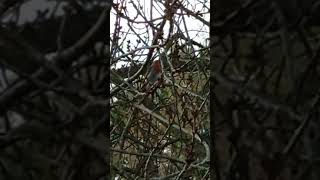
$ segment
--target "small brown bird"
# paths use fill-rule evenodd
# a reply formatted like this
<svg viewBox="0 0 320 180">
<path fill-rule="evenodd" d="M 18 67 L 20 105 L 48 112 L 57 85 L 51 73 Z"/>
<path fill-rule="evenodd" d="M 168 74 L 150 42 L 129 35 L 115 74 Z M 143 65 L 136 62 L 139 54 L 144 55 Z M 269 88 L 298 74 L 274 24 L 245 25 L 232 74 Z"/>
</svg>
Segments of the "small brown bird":
<svg viewBox="0 0 320 180">
<path fill-rule="evenodd" d="M 161 79 L 162 75 L 162 70 L 160 60 L 156 60 L 154 61 L 153 61 L 152 65 L 151 65 L 149 73 L 147 77 L 149 84 L 151 84 L 151 85 L 155 83 L 159 80 Z"/>
<path fill-rule="evenodd" d="M 143 103 L 145 106 L 151 109 L 154 109 L 156 106 L 153 100 L 154 100 L 154 93 L 157 88 L 160 84 L 162 79 L 162 72 L 161 63 L 159 60 L 155 60 L 150 67 L 147 76 L 146 81 L 143 86 L 142 88 L 145 92 L 147 96 L 148 97 L 144 98 Z M 151 98 L 149 98 L 149 95 L 151 95 Z"/>
<path fill-rule="evenodd" d="M 162 78 L 162 71 L 161 64 L 160 60 L 154 60 L 149 70 L 149 72 L 147 76 L 146 92 L 147 91 L 149 92 L 154 90 L 152 89 L 154 88 L 158 85 Z"/>
</svg>

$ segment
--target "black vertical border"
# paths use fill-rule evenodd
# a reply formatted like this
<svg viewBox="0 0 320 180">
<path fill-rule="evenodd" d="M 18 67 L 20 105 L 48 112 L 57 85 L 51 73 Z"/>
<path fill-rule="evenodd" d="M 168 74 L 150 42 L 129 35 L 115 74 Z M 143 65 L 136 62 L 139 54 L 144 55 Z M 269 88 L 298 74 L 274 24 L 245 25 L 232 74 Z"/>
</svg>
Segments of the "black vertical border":
<svg viewBox="0 0 320 180">
<path fill-rule="evenodd" d="M 210 34 L 209 33 L 210 39 L 210 80 L 209 84 L 210 90 L 210 104 L 209 102 L 210 110 L 210 115 L 209 113 L 210 121 L 210 179 L 213 180 L 221 180 L 219 168 L 218 156 L 216 151 L 215 151 L 217 146 L 218 146 L 215 141 L 216 137 L 215 130 L 215 124 L 216 124 L 214 116 L 215 99 L 214 92 L 215 81 L 214 74 L 214 49 L 213 45 L 214 31 L 213 25 L 214 13 L 215 12 L 214 7 L 214 1 L 216 0 L 211 0 L 210 3 L 210 26 L 209 30 Z"/>
<path fill-rule="evenodd" d="M 106 120 L 106 140 L 107 144 L 106 149 L 106 159 L 107 165 L 106 176 L 106 180 L 111 180 L 111 173 L 110 169 L 111 159 L 111 152 L 110 146 L 111 148 L 110 135 L 110 110 L 111 112 L 110 103 L 110 97 L 111 99 L 110 92 L 110 64 L 111 60 L 110 51 L 110 17 L 111 9 L 113 2 L 112 0 L 108 0 L 107 3 L 108 3 L 106 11 L 107 11 L 108 19 L 108 23 L 109 27 L 105 29 L 107 29 L 106 35 L 107 37 L 106 38 L 107 44 L 106 42 L 107 47 L 106 52 L 107 50 L 106 64 L 106 68 L 108 71 L 106 81 L 106 92 L 107 96 L 106 101 L 107 99 L 106 115 L 107 119 Z"/>
</svg>

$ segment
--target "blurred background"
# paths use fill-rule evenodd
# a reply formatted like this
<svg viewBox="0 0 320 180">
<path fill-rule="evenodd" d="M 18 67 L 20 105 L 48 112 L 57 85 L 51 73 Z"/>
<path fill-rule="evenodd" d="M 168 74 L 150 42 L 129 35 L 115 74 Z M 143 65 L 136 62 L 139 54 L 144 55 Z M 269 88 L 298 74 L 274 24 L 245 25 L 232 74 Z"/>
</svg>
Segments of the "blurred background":
<svg viewBox="0 0 320 180">
<path fill-rule="evenodd" d="M 0 4 L 0 132 L 0 179 L 26 180 L 30 179 L 106 179 L 106 175 L 109 174 L 106 135 L 106 122 L 108 118 L 106 96 L 109 70 L 107 62 L 109 46 L 108 28 L 111 3 L 107 1 L 57 0 L 2 0 Z"/>
<path fill-rule="evenodd" d="M 258 0 L 216 0 L 213 16 L 211 20 L 212 26 L 211 32 L 212 52 L 211 61 L 213 76 L 215 80 L 212 85 L 211 92 L 214 99 L 212 119 L 216 127 L 211 129 L 215 136 L 216 155 L 218 163 L 217 167 L 221 179 L 283 180 L 319 179 L 319 123 L 319 20 L 319 1 L 311 0 L 304 1 L 300 0 L 285 1 L 277 0 L 272 1 Z"/>
</svg>

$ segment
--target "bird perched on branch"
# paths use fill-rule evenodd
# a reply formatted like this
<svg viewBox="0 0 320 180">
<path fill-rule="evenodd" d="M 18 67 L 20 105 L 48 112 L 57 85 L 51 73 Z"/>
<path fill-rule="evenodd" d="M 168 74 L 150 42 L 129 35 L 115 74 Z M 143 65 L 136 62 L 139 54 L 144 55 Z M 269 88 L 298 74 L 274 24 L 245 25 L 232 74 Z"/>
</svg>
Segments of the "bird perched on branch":
<svg viewBox="0 0 320 180">
<path fill-rule="evenodd" d="M 149 73 L 147 77 L 149 84 L 153 84 L 157 82 L 157 81 L 161 79 L 162 73 L 161 63 L 160 60 L 154 60 L 150 68 Z"/>
<path fill-rule="evenodd" d="M 160 60 L 155 60 L 150 67 L 147 77 L 147 82 L 145 88 L 146 91 L 150 93 L 150 92 L 154 91 L 161 81 L 162 79 L 162 69 Z"/>
</svg>

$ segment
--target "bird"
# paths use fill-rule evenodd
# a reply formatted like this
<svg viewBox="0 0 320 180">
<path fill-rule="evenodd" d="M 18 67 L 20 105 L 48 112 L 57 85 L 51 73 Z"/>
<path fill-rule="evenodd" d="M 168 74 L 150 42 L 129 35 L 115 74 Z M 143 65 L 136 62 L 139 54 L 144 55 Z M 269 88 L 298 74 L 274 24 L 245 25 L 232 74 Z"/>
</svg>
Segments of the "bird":
<svg viewBox="0 0 320 180">
<path fill-rule="evenodd" d="M 148 83 L 152 85 L 157 82 L 157 81 L 161 79 L 162 74 L 162 70 L 160 60 L 154 60 L 150 68 L 149 73 L 147 77 Z"/>
<path fill-rule="evenodd" d="M 151 91 L 158 85 L 162 78 L 162 69 L 160 60 L 154 60 L 150 67 L 147 77 L 146 91 Z"/>
<path fill-rule="evenodd" d="M 154 60 L 148 70 L 146 80 L 143 86 L 143 90 L 144 90 L 147 96 L 143 100 L 143 104 L 147 107 L 151 109 L 153 109 L 156 107 L 156 103 L 154 101 L 154 95 L 155 91 L 162 81 L 162 68 L 160 60 L 156 59 L 158 60 Z M 149 95 L 151 95 L 151 98 L 149 98 Z"/>
</svg>

